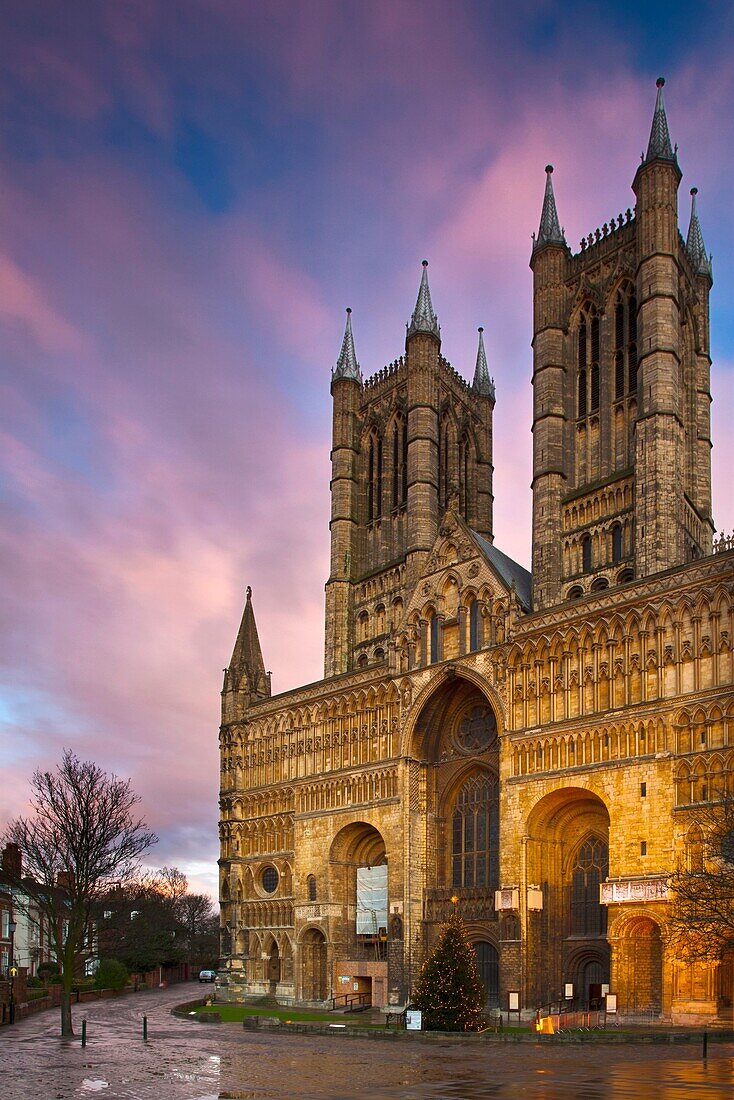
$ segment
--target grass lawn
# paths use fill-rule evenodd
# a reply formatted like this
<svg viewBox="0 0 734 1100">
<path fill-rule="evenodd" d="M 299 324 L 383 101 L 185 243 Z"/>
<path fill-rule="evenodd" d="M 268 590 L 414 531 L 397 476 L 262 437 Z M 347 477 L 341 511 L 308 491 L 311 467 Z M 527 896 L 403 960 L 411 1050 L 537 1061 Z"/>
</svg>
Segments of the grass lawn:
<svg viewBox="0 0 734 1100">
<path fill-rule="evenodd" d="M 383 1026 L 382 1022 L 378 1025 L 367 1019 L 360 1013 L 347 1014 L 300 1010 L 296 1008 L 281 1008 L 225 1003 L 215 1003 L 210 1006 L 205 1006 L 196 1010 L 198 1015 L 205 1012 L 217 1012 L 223 1022 L 241 1022 L 247 1016 L 265 1016 L 295 1023 L 306 1022 L 335 1023 L 366 1027 Z"/>
</svg>

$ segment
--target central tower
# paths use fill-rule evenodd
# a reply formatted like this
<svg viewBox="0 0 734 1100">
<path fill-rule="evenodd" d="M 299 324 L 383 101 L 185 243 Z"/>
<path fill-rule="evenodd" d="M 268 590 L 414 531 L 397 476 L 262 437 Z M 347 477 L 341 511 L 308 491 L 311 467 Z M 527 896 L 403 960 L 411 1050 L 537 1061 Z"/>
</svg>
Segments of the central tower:
<svg viewBox="0 0 734 1100">
<path fill-rule="evenodd" d="M 389 637 L 401 618 L 405 604 L 437 535 L 441 517 L 451 502 L 474 530 L 492 542 L 492 418 L 495 396 L 488 369 L 481 328 L 473 384 L 468 384 L 441 354 L 441 332 L 432 303 L 426 264 L 425 260 L 416 305 L 407 327 L 404 355 L 364 381 L 356 356 L 349 309 L 339 360 L 332 374 L 333 420 L 331 500 L 331 567 L 326 589 L 325 676 L 330 677 L 373 661 L 389 660 Z"/>
</svg>

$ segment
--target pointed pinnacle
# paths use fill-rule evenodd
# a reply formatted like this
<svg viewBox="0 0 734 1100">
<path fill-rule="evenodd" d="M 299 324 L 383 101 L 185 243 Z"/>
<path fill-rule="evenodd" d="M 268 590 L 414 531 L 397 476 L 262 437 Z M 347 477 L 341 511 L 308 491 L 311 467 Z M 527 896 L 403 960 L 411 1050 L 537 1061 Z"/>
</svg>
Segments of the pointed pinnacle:
<svg viewBox="0 0 734 1100">
<path fill-rule="evenodd" d="M 247 673 L 253 678 L 265 674 L 265 669 L 252 604 L 252 590 L 249 585 L 246 590 L 246 601 L 244 610 L 229 668 L 238 682 L 243 674 Z"/>
<path fill-rule="evenodd" d="M 429 261 L 425 260 L 422 263 L 423 270 L 415 309 L 414 309 L 408 329 L 407 336 L 409 337 L 415 333 L 422 332 L 431 334 L 440 340 L 440 329 L 437 316 L 433 310 L 427 271 Z"/>
<path fill-rule="evenodd" d="M 538 236 L 534 243 L 534 250 L 548 244 L 558 244 L 566 246 L 566 240 L 558 218 L 552 181 L 553 165 L 547 165 L 545 169 L 546 173 L 546 183 Z"/>
<path fill-rule="evenodd" d="M 483 327 L 478 328 L 479 338 L 476 365 L 472 388 L 478 395 L 490 397 L 494 402 L 495 398 L 495 389 L 493 380 L 490 379 L 487 362 L 483 338 Z"/>
<path fill-rule="evenodd" d="M 672 147 L 670 137 L 664 102 L 663 91 L 665 80 L 662 76 L 656 81 L 657 91 L 656 104 L 651 129 L 647 152 L 644 162 L 648 163 L 657 159 L 676 161 L 676 155 Z"/>
<path fill-rule="evenodd" d="M 362 378 L 359 364 L 356 358 L 351 322 L 351 308 L 346 307 L 347 319 L 340 354 L 335 368 L 332 374 L 332 380 L 343 378 L 361 382 Z"/>
<path fill-rule="evenodd" d="M 697 212 L 697 197 L 698 189 L 694 187 L 690 192 L 692 200 L 690 220 L 686 242 L 686 250 L 696 273 L 711 277 L 712 273 L 710 258 L 707 256 Z"/>
</svg>

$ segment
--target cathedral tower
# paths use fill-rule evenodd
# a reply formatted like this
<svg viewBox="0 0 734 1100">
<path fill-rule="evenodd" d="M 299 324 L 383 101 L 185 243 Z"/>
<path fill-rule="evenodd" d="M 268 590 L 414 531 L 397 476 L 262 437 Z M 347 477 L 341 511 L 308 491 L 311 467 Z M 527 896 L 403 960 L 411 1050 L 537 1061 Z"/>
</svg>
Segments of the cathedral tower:
<svg viewBox="0 0 734 1100">
<path fill-rule="evenodd" d="M 549 165 L 539 231 L 530 261 L 534 276 L 534 348 L 533 597 L 536 609 L 674 567 L 711 552 L 712 535 L 710 454 L 708 298 L 712 280 L 694 200 L 687 242 L 678 230 L 677 194 L 681 173 L 668 130 L 661 77 L 648 146 L 632 185 L 637 199 L 635 210 L 613 218 L 581 241 L 581 250 L 573 255 L 560 226 Z"/>
<path fill-rule="evenodd" d="M 481 329 L 473 384 L 467 383 L 441 354 L 441 332 L 432 302 L 425 260 L 417 300 L 406 333 L 405 354 L 364 381 L 356 356 L 349 309 L 340 356 L 332 375 L 333 420 L 332 453 L 331 571 L 326 587 L 325 676 L 343 673 L 370 660 L 388 660 L 389 636 L 399 623 L 405 604 L 437 535 L 440 519 L 451 501 L 475 532 L 492 541 L 492 417 L 495 390 L 488 371 Z"/>
</svg>

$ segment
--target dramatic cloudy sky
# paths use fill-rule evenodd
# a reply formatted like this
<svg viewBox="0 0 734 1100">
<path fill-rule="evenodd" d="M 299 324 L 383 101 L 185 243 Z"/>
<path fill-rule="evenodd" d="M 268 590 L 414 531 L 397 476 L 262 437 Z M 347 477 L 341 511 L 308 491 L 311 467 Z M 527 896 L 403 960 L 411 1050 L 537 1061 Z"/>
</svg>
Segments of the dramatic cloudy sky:
<svg viewBox="0 0 734 1100">
<path fill-rule="evenodd" d="M 649 132 L 657 75 L 665 74 L 669 122 L 682 164 L 681 221 L 687 226 L 689 188 L 697 184 L 705 242 L 714 255 L 713 348 L 715 511 L 718 526 L 732 528 L 730 420 L 734 414 L 734 275 L 731 182 L 734 171 L 734 7 L 729 3 L 621 2 L 366 0 L 4 0 L 0 8 L 0 508 L 0 818 L 22 811 L 29 772 L 58 758 L 63 745 L 133 779 L 148 819 L 162 837 L 153 861 L 179 864 L 199 886 L 212 886 L 217 852 L 217 728 L 221 674 L 236 635 L 246 584 L 251 584 L 264 653 L 277 692 L 321 676 L 323 587 L 328 567 L 329 375 L 340 345 L 345 306 L 352 306 L 358 358 L 367 374 L 399 355 L 425 255 L 446 355 L 466 377 L 472 373 L 477 325 L 483 324 L 495 385 L 496 542 L 525 563 L 529 559 L 530 469 L 530 234 L 538 225 L 546 162 L 552 161 L 560 216 L 571 244 L 633 202 L 630 184 Z"/>
</svg>

